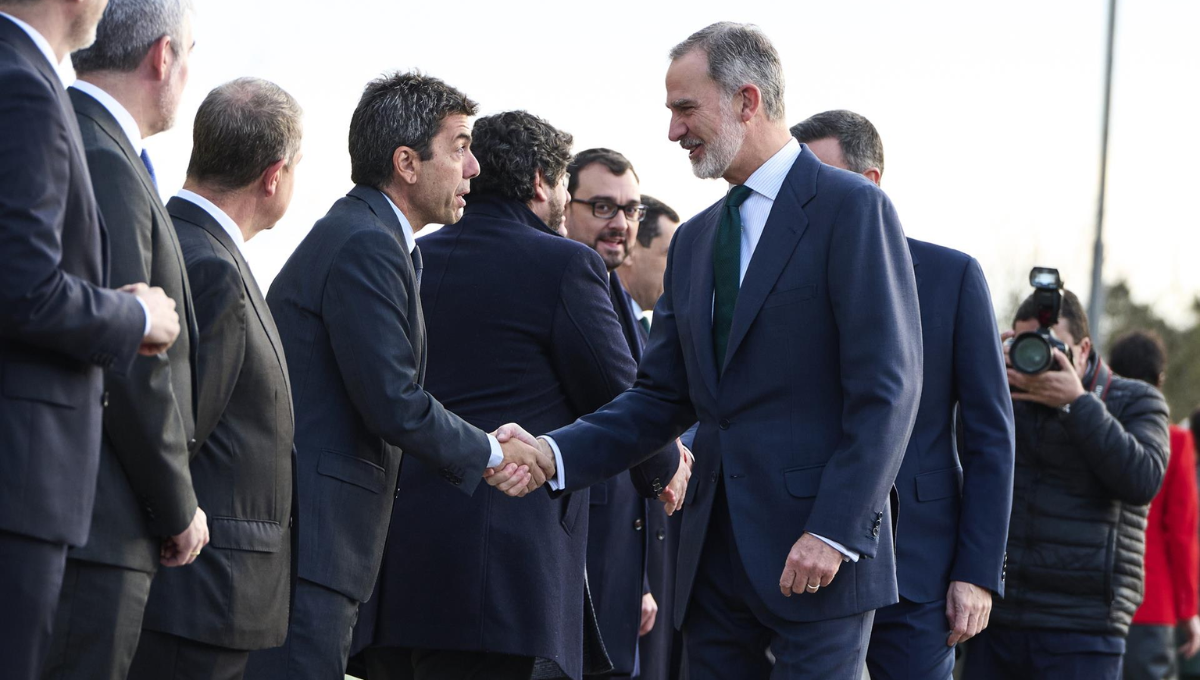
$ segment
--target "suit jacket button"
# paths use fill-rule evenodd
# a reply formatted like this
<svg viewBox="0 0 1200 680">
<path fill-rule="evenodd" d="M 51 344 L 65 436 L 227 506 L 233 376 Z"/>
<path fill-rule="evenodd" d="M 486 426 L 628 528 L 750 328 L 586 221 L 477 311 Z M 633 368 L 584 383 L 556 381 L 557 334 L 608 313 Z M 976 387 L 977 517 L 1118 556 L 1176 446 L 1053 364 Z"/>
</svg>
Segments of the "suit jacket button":
<svg viewBox="0 0 1200 680">
<path fill-rule="evenodd" d="M 641 531 L 644 525 L 643 519 L 639 518 L 634 521 L 634 527 L 635 531 Z"/>
<path fill-rule="evenodd" d="M 725 430 L 729 429 L 730 423 L 727 419 L 721 419 L 719 422 L 719 427 L 721 430 Z"/>
<path fill-rule="evenodd" d="M 877 526 L 872 529 L 872 536 L 876 538 L 879 536 L 879 527 Z"/>
<path fill-rule="evenodd" d="M 107 408 L 109 404 L 109 391 L 104 391 L 102 395 L 101 404 L 103 408 Z"/>
<path fill-rule="evenodd" d="M 718 474 L 717 472 L 713 472 L 712 474 L 711 472 L 710 478 L 713 483 L 717 482 L 718 478 Z"/>
<path fill-rule="evenodd" d="M 656 535 L 657 540 L 662 541 L 666 540 L 665 539 L 665 531 L 661 529 L 657 530 Z"/>
</svg>

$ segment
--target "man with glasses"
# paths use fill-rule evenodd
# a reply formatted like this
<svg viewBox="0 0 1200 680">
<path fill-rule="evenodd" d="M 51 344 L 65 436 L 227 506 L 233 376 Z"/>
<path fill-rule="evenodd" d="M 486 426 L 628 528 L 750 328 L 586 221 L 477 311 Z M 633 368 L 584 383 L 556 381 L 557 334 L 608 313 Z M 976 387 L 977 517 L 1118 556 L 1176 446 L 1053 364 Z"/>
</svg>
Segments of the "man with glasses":
<svg viewBox="0 0 1200 680">
<path fill-rule="evenodd" d="M 614 666 L 614 677 L 632 677 L 640 675 L 639 637 L 648 634 L 655 625 L 658 605 L 650 591 L 646 570 L 648 550 L 656 547 L 650 538 L 665 531 L 666 514 L 639 495 L 628 472 L 598 483 L 591 488 L 587 561 L 589 583 L 604 642 Z M 568 237 L 596 250 L 608 269 L 609 294 L 634 360 L 639 361 L 648 335 L 616 270 L 627 260 L 647 207 L 642 204 L 638 177 L 627 157 L 611 149 L 595 148 L 578 153 L 568 168 L 570 203 L 564 216 Z M 686 455 L 681 445 L 674 444 L 658 455 Z"/>
</svg>

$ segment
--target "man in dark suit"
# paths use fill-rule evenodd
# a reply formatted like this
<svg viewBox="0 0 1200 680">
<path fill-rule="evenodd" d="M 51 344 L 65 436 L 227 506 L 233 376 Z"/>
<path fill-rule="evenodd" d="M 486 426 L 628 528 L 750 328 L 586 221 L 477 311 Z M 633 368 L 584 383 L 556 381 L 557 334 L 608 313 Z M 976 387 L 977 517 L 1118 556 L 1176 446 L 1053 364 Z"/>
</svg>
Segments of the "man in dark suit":
<svg viewBox="0 0 1200 680">
<path fill-rule="evenodd" d="M 473 127 L 473 147 L 481 166 L 463 220 L 420 240 L 427 266 L 422 292 L 431 349 L 426 386 L 445 404 L 483 430 L 520 417 L 553 429 L 599 407 L 633 383 L 635 364 L 613 308 L 604 264 L 592 249 L 556 235 L 569 199 L 566 176 L 572 137 L 526 112 L 510 112 L 479 119 Z M 374 647 L 367 650 L 370 678 L 424 680 L 529 678 L 535 667 L 577 679 L 588 669 L 583 657 L 585 621 L 585 557 L 589 543 L 589 491 L 553 498 L 545 492 L 515 503 L 486 491 L 466 501 L 440 483 L 434 466 L 409 462 L 404 468 L 380 585 Z M 675 450 L 636 471 L 644 490 L 666 485 L 679 462 Z M 640 592 L 640 566 L 635 577 Z"/>
<path fill-rule="evenodd" d="M 953 673 L 955 645 L 973 637 L 987 626 L 993 594 L 1003 596 L 1005 550 L 1012 499 L 1015 440 L 1012 405 L 988 287 L 979 263 L 964 253 L 908 238 L 917 281 L 922 320 L 924 368 L 923 388 L 916 424 L 896 482 L 899 501 L 896 554 L 900 603 L 877 610 L 867 660 L 872 680 L 948 680 Z M 861 174 L 878 185 L 884 168 L 883 144 L 874 126 L 864 117 L 848 110 L 822 112 L 792 127 L 790 131 L 826 164 Z"/>
<path fill-rule="evenodd" d="M 562 454 L 550 482 L 568 491 L 595 483 L 648 456 L 698 419 L 696 470 L 685 514 L 678 573 L 675 624 L 684 628 L 689 678 L 809 678 L 858 680 L 862 672 L 874 609 L 897 602 L 889 497 L 915 418 L 921 383 L 921 335 L 915 278 L 900 223 L 886 195 L 863 177 L 824 165 L 792 138 L 784 122 L 782 68 L 771 42 L 756 27 L 725 22 L 704 28 L 673 49 L 666 79 L 671 138 L 689 150 L 694 172 L 700 177 L 723 177 L 733 185 L 728 196 L 682 226 L 673 244 L 651 335 L 635 387 L 596 413 L 540 439 L 541 447 Z"/>
<path fill-rule="evenodd" d="M 184 189 L 167 204 L 177 231 L 192 288 L 199 330 L 197 371 L 198 395 L 196 438 L 201 444 L 190 465 L 198 501 L 210 511 L 211 542 L 189 569 L 165 571 L 155 578 L 144 618 L 142 635 L 129 676 L 130 680 L 241 679 L 251 650 L 282 645 L 286 636 L 290 594 L 293 424 L 291 391 L 282 346 L 267 304 L 243 255 L 243 244 L 281 219 L 290 202 L 301 151 L 301 111 L 294 98 L 271 82 L 243 77 L 212 90 L 198 109 L 193 130 L 194 144 Z"/>
<path fill-rule="evenodd" d="M 643 498 L 637 491 L 629 472 L 594 484 L 590 491 L 587 569 L 590 590 L 604 642 L 615 669 L 610 677 L 641 677 L 642 655 L 639 639 L 654 628 L 659 606 L 650 590 L 647 568 L 653 532 L 665 531 L 666 515 L 662 507 Z M 610 149 L 588 149 L 576 155 L 567 169 L 570 202 L 564 214 L 568 237 L 596 250 L 608 270 L 609 295 L 635 363 L 640 361 L 647 334 L 634 311 L 634 304 L 616 271 L 628 258 L 646 210 L 640 199 L 639 179 L 628 158 Z"/>
<path fill-rule="evenodd" d="M 0 603 L 0 668 L 7 679 L 26 680 L 40 677 L 50 638 L 69 546 L 84 545 L 89 535 L 99 458 L 104 395 L 102 369 L 128 375 L 137 353 L 155 355 L 171 345 L 180 329 L 173 299 L 141 282 L 123 292 L 105 290 L 109 276 L 107 236 L 97 210 L 77 122 L 56 67 L 69 52 L 90 45 L 106 2 L 0 1 L 0 190 L 0 376 Z"/>
<path fill-rule="evenodd" d="M 677 511 L 668 516 L 662 508 L 650 508 L 646 524 L 649 546 L 646 562 L 648 592 L 658 610 L 649 629 L 642 628 L 638 648 L 642 680 L 676 680 L 682 677 L 682 637 L 673 624 L 675 574 L 683 514 Z M 661 296 L 669 246 L 679 226 L 680 218 L 673 209 L 657 199 L 642 192 L 641 201 L 646 207 L 645 216 L 638 226 L 635 240 L 631 245 L 629 255 L 616 272 L 626 290 L 633 315 L 644 330 L 641 334 L 642 345 L 637 354 L 638 362 L 648 338 L 653 316 L 651 311 Z M 685 447 L 691 447 L 696 432 L 694 427 L 680 438 Z"/>
<path fill-rule="evenodd" d="M 196 502 L 187 462 L 194 443 L 194 385 L 195 317 L 180 248 L 156 186 L 142 139 L 170 128 L 187 76 L 192 39 L 189 13 L 184 0 L 111 0 L 99 25 L 95 44 L 72 55 L 79 81 L 68 90 L 81 132 L 97 204 L 107 228 L 111 256 L 110 283 L 118 286 L 143 281 L 162 287 L 174 301 L 184 324 L 176 343 L 164 354 L 136 359 L 128 375 L 106 374 L 109 403 L 105 417 L 95 504 L 89 541 L 69 554 L 44 678 L 125 678 L 140 635 L 142 614 L 153 576 L 160 563 L 172 567 L 189 564 L 207 541 L 207 518 Z"/>
<path fill-rule="evenodd" d="M 342 678 L 360 603 L 368 599 L 375 583 L 389 524 L 402 451 L 435 469 L 440 482 L 470 496 L 489 467 L 517 471 L 512 478 L 502 474 L 487 481 L 519 496 L 545 480 L 543 469 L 554 466 L 529 445 L 503 444 L 448 411 L 425 390 L 426 336 L 418 289 L 423 267 L 413 234 L 430 223 L 456 223 L 479 165 L 470 152 L 469 116 L 475 113 L 476 103 L 438 79 L 402 72 L 370 82 L 351 120 L 350 134 L 352 176 L 357 186 L 314 226 L 274 282 L 267 297 L 287 355 L 295 403 L 299 532 L 298 579 L 286 645 L 252 655 L 247 674 L 255 678 Z"/>
</svg>

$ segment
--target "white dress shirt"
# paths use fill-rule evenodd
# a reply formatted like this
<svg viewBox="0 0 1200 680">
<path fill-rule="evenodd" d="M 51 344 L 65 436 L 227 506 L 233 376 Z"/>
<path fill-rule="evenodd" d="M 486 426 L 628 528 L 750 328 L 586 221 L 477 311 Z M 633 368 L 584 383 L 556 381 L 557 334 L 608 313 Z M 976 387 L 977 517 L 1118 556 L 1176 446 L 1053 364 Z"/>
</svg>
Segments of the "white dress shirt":
<svg viewBox="0 0 1200 680">
<path fill-rule="evenodd" d="M 182 189 L 176 194 L 177 198 L 190 202 L 199 207 L 213 217 L 234 242 L 240 253 L 244 254 L 244 236 L 239 227 L 223 210 L 204 197 L 186 189 Z M 250 276 L 254 276 L 251 271 Z"/>
<path fill-rule="evenodd" d="M 404 214 L 384 192 L 380 192 L 395 213 L 400 223 L 405 244 L 410 256 L 416 245 L 415 234 L 408 219 Z M 500 466 L 504 459 L 503 450 L 498 440 L 491 434 L 487 434 L 491 452 L 487 467 L 494 468 Z"/>
<path fill-rule="evenodd" d="M 743 280 L 755 250 L 760 240 L 775 200 L 787 176 L 802 150 L 795 138 L 789 138 L 788 142 L 757 169 L 746 181 L 744 186 L 753 190 L 739 208 L 742 225 L 740 259 L 739 283 Z M 857 562 L 860 555 L 835 541 L 813 534 L 817 538 L 834 548 L 848 560 Z M 543 437 L 555 453 L 559 486 L 551 479 L 551 488 L 557 490 L 561 488 L 562 467 L 560 450 L 552 437 Z"/>
</svg>

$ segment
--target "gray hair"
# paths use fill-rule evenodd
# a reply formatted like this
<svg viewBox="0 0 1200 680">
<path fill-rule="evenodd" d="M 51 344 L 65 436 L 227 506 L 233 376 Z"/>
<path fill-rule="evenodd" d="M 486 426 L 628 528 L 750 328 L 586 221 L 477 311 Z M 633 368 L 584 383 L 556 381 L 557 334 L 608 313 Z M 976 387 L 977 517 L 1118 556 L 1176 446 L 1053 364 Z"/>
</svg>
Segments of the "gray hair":
<svg viewBox="0 0 1200 680">
<path fill-rule="evenodd" d="M 187 172 L 187 177 L 220 191 L 231 191 L 250 185 L 272 164 L 284 159 L 290 165 L 300 150 L 302 131 L 302 111 L 295 98 L 274 83 L 256 78 L 243 77 L 220 85 L 208 94 L 196 114 L 193 132 L 193 148 Z"/>
<path fill-rule="evenodd" d="M 851 171 L 861 174 L 874 167 L 882 173 L 884 169 L 884 152 L 882 140 L 876 129 L 870 121 L 862 115 L 846 110 L 830 110 L 815 115 L 793 126 L 790 130 L 792 136 L 802 143 L 810 143 L 819 139 L 834 138 L 838 141 L 847 166 Z"/>
<path fill-rule="evenodd" d="M 675 60 L 698 48 L 706 53 L 708 61 L 708 75 L 731 95 L 746 84 L 753 84 L 760 90 L 767 119 L 776 122 L 784 119 L 784 77 L 779 56 L 769 39 L 756 25 L 731 22 L 718 22 L 697 31 L 670 50 L 670 59 Z"/>
<path fill-rule="evenodd" d="M 153 45 L 164 36 L 171 37 L 171 51 L 177 56 L 185 46 L 181 44 L 185 13 L 192 9 L 192 0 L 109 0 L 96 32 L 96 40 L 91 46 L 72 53 L 72 63 L 77 73 L 82 74 L 103 71 L 130 72 L 135 70 Z"/>
<path fill-rule="evenodd" d="M 388 74 L 374 80 L 367 85 L 352 117 L 349 133 L 349 146 L 353 182 L 378 189 L 389 185 L 393 178 L 393 156 L 396 149 L 403 146 L 411 147 L 423 161 L 432 158 L 432 141 L 439 131 L 446 116 L 457 114 L 472 116 L 477 112 L 477 104 L 463 93 L 439 79 L 414 71 Z"/>
</svg>

